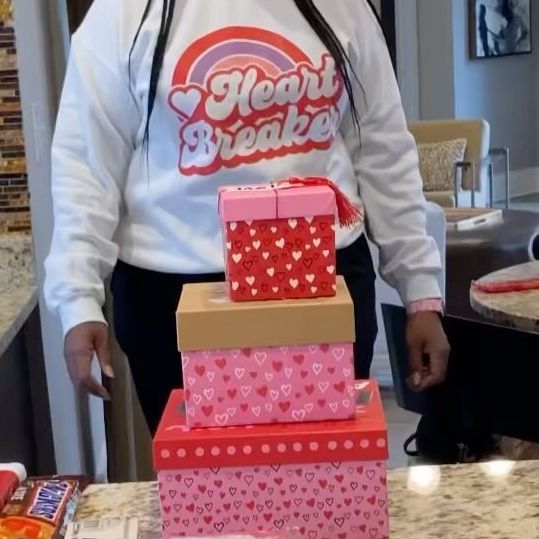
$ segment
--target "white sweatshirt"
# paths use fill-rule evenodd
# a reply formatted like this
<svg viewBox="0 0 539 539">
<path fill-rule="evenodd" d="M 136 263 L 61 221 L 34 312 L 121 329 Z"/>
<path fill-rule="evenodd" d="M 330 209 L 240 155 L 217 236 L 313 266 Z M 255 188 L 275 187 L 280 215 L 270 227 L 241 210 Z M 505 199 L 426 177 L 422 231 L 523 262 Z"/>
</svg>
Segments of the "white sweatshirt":
<svg viewBox="0 0 539 539">
<path fill-rule="evenodd" d="M 134 48 L 129 71 L 129 52 L 147 0 L 95 0 L 86 20 L 74 37 L 52 151 L 55 228 L 51 252 L 46 263 L 46 298 L 51 308 L 60 311 L 64 332 L 85 321 L 103 321 L 104 280 L 119 258 L 130 265 L 163 272 L 194 274 L 223 271 L 221 230 L 217 210 L 217 190 L 222 185 L 270 182 L 292 176 L 325 176 L 336 182 L 353 200 L 364 205 L 371 235 L 381 250 L 381 275 L 400 292 L 404 303 L 441 296 L 436 278 L 441 260 L 433 240 L 426 235 L 424 200 L 415 143 L 406 126 L 398 89 L 382 32 L 366 0 L 316 0 L 317 5 L 344 45 L 360 82 L 353 85 L 361 126 L 360 137 L 353 126 L 347 97 L 333 61 L 292 0 L 178 0 L 150 126 L 148 155 L 143 145 L 151 63 L 161 20 L 162 1 L 155 1 Z M 363 227 L 338 232 L 338 247 L 348 246 L 363 233 Z"/>
</svg>

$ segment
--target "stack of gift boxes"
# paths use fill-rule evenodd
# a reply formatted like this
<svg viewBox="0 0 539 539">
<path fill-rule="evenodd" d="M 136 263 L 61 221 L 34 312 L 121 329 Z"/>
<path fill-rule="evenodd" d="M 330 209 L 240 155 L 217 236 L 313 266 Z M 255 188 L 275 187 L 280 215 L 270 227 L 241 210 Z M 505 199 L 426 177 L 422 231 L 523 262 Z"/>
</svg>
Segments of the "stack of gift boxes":
<svg viewBox="0 0 539 539">
<path fill-rule="evenodd" d="M 227 283 L 185 285 L 177 312 L 179 348 L 181 352 L 185 390 L 173 391 L 154 441 L 154 462 L 158 473 L 164 538 L 234 534 L 288 538 L 329 539 L 384 539 L 389 538 L 386 488 L 387 432 L 378 388 L 373 381 L 354 382 L 353 345 L 355 338 L 353 304 L 343 279 L 336 276 L 335 228 L 336 193 L 330 185 L 284 185 L 229 188 L 220 191 L 219 209 L 223 225 Z"/>
</svg>

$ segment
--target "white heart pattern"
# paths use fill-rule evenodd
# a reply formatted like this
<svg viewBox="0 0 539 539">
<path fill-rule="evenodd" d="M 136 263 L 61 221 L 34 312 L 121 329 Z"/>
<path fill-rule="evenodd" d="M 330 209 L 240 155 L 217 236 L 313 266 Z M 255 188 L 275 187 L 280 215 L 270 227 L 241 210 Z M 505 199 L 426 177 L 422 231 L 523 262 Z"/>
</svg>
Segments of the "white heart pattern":
<svg viewBox="0 0 539 539">
<path fill-rule="evenodd" d="M 259 366 L 262 366 L 266 360 L 267 359 L 267 355 L 266 352 L 256 352 L 254 356 L 255 358 L 255 360 Z"/>
<path fill-rule="evenodd" d="M 252 390 L 252 386 L 242 386 L 241 389 L 241 391 L 244 397 L 246 397 L 250 394 Z"/>
<path fill-rule="evenodd" d="M 186 409 L 194 409 L 193 415 L 188 412 L 187 425 L 192 428 L 265 424 L 275 422 L 340 420 L 350 417 L 355 407 L 352 344 L 331 344 L 323 345 L 311 345 L 193 351 L 187 351 L 184 356 L 190 359 L 184 367 L 184 377 L 186 384 Z M 194 392 L 189 384 L 195 381 Z"/>
<path fill-rule="evenodd" d="M 366 460 L 349 460 L 345 463 L 339 461 L 325 467 L 312 463 L 302 463 L 271 465 L 257 465 L 231 462 L 232 467 L 215 467 L 204 473 L 186 469 L 165 470 L 158 473 L 159 491 L 163 518 L 162 524 L 165 537 L 191 536 L 238 536 L 237 529 L 251 530 L 254 535 L 265 536 L 264 530 L 271 529 L 273 537 L 291 530 L 299 530 L 296 536 L 305 539 L 381 539 L 390 537 L 389 528 L 386 464 L 379 460 L 370 460 L 368 469 Z M 305 421 L 305 409 L 292 409 L 290 420 Z M 284 456 L 291 457 L 303 444 L 290 444 Z M 218 439 L 214 449 L 225 455 L 228 448 Z M 218 416 L 223 427 L 228 425 L 226 416 Z M 186 500 L 178 504 L 180 492 Z M 200 463 L 196 468 L 203 468 L 204 464 Z M 280 493 L 273 485 L 279 485 Z M 342 473 L 345 467 L 349 473 Z"/>
<path fill-rule="evenodd" d="M 326 392 L 329 387 L 329 382 L 325 381 L 326 382 L 319 382 L 318 386 L 321 392 L 324 393 Z"/>
<path fill-rule="evenodd" d="M 180 121 L 185 122 L 191 118 L 202 101 L 202 93 L 200 89 L 196 88 L 185 89 L 183 88 L 176 88 L 171 92 L 169 99 L 170 105 L 180 118 Z"/>
<path fill-rule="evenodd" d="M 229 417 L 227 414 L 216 414 L 214 418 L 216 423 L 220 426 L 224 426 L 228 423 Z"/>
<path fill-rule="evenodd" d="M 333 220 L 330 216 L 317 216 L 312 218 L 289 217 L 263 220 L 228 222 L 225 231 L 226 271 L 231 301 L 253 301 L 308 298 L 333 295 L 336 276 L 335 249 L 325 248 L 330 239 L 325 237 Z M 256 282 L 251 284 L 247 279 L 251 280 L 256 276 Z M 239 283 L 233 287 L 231 283 Z"/>
</svg>

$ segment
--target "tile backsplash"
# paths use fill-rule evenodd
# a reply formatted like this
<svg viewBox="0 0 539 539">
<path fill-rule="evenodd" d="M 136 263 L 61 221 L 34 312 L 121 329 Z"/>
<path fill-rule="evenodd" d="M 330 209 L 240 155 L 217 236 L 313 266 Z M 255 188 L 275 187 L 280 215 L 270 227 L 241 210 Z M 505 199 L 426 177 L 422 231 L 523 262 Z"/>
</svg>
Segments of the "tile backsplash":
<svg viewBox="0 0 539 539">
<path fill-rule="evenodd" d="M 12 4 L 12 0 L 0 0 L 0 233 L 30 231 L 30 221 L 29 196 L 26 168 L 25 152 L 22 119 L 22 110 L 20 96 L 16 57 L 16 48 Z"/>
</svg>

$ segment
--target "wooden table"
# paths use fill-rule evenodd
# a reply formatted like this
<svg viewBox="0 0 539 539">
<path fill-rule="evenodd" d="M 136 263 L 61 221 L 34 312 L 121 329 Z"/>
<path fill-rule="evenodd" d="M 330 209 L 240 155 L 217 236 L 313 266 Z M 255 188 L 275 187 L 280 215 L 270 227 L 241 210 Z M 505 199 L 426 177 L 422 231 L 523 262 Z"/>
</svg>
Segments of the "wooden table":
<svg viewBox="0 0 539 539">
<path fill-rule="evenodd" d="M 486 318 L 498 324 L 530 332 L 539 333 L 539 290 L 504 293 L 484 293 L 471 289 L 471 303 L 474 310 Z M 530 279 L 539 277 L 539 262 L 533 262 L 511 267 L 491 274 L 480 280 L 489 282 L 493 281 Z"/>
</svg>

